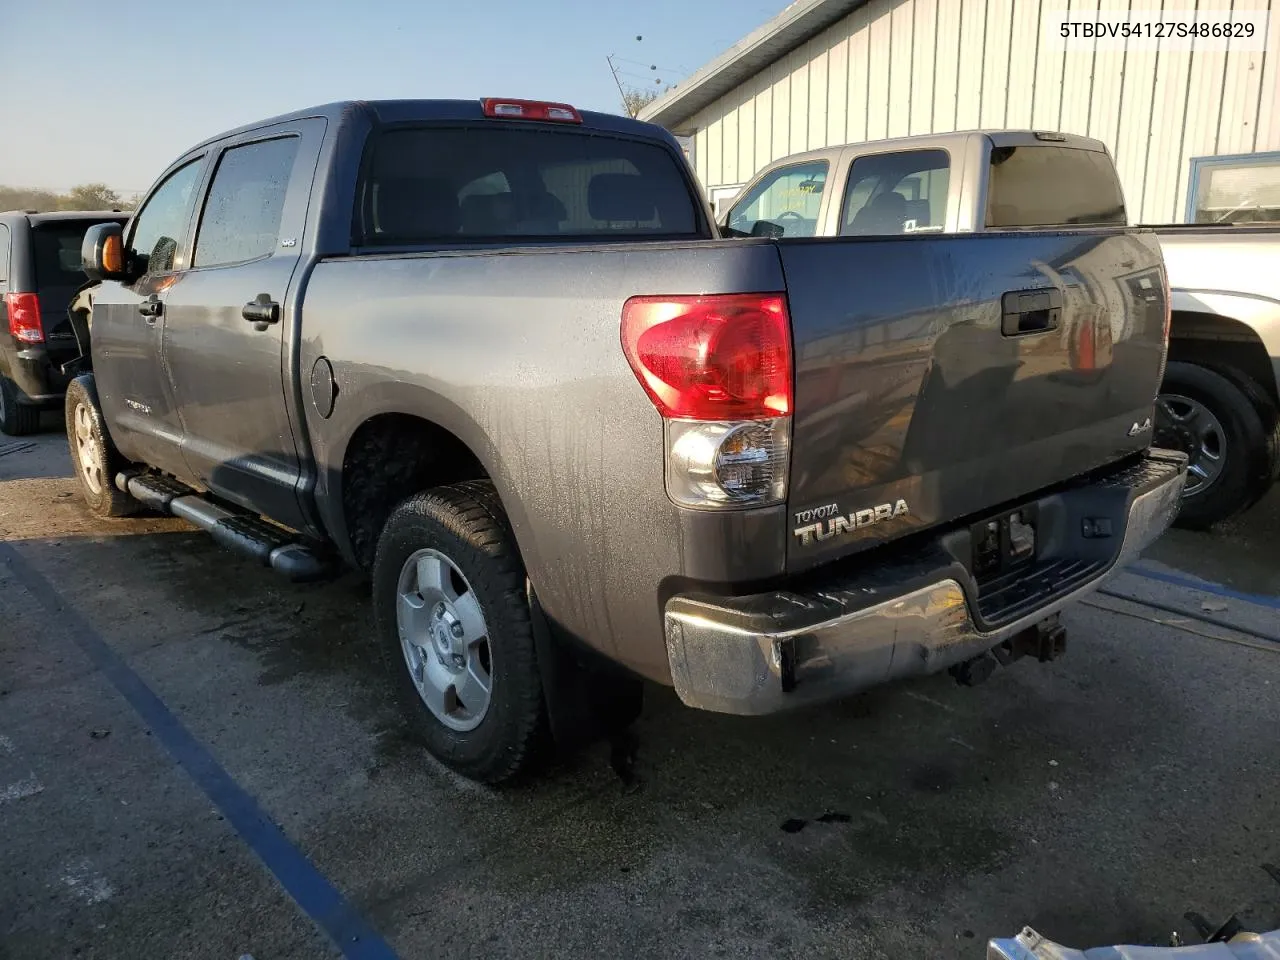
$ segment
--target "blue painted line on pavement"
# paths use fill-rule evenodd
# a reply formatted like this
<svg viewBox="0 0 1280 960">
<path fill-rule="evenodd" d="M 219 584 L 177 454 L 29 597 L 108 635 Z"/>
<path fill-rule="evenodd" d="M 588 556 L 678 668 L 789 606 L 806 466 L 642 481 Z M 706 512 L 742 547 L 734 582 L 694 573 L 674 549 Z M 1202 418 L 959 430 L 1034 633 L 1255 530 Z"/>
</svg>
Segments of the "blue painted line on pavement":
<svg viewBox="0 0 1280 960">
<path fill-rule="evenodd" d="M 295 902 L 326 933 L 347 960 L 397 960 L 395 952 L 295 845 L 180 721 L 134 670 L 108 645 L 79 613 L 64 602 L 52 584 L 10 545 L 0 541 L 0 557 L 21 585 L 63 623 L 69 636 L 118 690 L 176 762 L 199 786 Z"/>
<path fill-rule="evenodd" d="M 1150 569 L 1139 565 L 1131 565 L 1124 571 L 1147 579 L 1226 598 L 1238 600 L 1270 609 L 1280 610 L 1280 597 L 1254 594 L 1238 591 L 1223 585 L 1193 577 L 1167 573 Z"/>
</svg>

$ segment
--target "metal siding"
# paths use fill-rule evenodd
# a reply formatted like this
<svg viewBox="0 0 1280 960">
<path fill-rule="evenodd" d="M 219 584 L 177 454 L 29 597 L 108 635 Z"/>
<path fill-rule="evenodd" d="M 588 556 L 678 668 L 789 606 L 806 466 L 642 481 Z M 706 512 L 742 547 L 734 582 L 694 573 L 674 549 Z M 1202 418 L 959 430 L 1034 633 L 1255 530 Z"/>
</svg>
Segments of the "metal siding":
<svg viewBox="0 0 1280 960">
<path fill-rule="evenodd" d="M 1226 52 L 1202 49 L 1201 41 L 1197 40 L 1191 53 L 1190 79 L 1174 210 L 1178 220 L 1183 219 L 1188 188 L 1189 162 L 1192 157 L 1212 155 L 1215 151 L 1223 97 L 1223 79 L 1227 56 Z M 1232 0 L 1200 0 L 1199 10 L 1230 11 Z"/>
<path fill-rule="evenodd" d="M 911 112 L 909 133 L 913 135 L 932 132 L 931 121 L 934 95 L 936 24 L 939 0 L 914 0 L 915 11 L 913 27 L 913 81 L 911 93 Z"/>
<path fill-rule="evenodd" d="M 934 101 L 932 111 L 932 132 L 946 132 L 956 130 L 958 79 L 960 56 L 960 26 L 961 0 L 939 0 L 936 35 L 936 47 L 937 53 L 934 68 Z"/>
<path fill-rule="evenodd" d="M 1119 129 L 1119 120 L 1124 104 L 1124 96 L 1130 92 L 1126 84 L 1129 60 L 1141 56 L 1131 38 L 1124 50 L 1098 50 L 1095 55 L 1087 131 L 1088 135 L 1104 142 L 1118 161 L 1124 153 L 1132 152 L 1138 145 L 1131 143 L 1123 150 Z M 1099 11 L 1110 14 L 1123 14 L 1129 12 L 1130 0 L 1100 0 Z M 1146 149 L 1143 143 L 1139 150 L 1144 157 Z M 1150 84 L 1149 78 L 1146 85 L 1149 92 Z"/>
<path fill-rule="evenodd" d="M 722 167 L 720 183 L 734 183 L 740 180 L 738 168 L 739 164 L 739 111 L 736 107 L 726 112 L 722 121 Z"/>
<path fill-rule="evenodd" d="M 870 26 L 869 41 L 869 63 L 867 101 L 867 123 L 866 140 L 886 139 L 888 132 L 888 120 L 892 18 L 892 12 L 887 3 L 876 0 L 871 4 L 874 18 Z"/>
<path fill-rule="evenodd" d="M 1056 49 L 1047 43 L 1043 33 L 1045 20 L 1050 13 L 1061 8 L 1057 0 L 1041 0 L 1041 21 L 1038 34 L 1038 54 L 1035 69 L 1034 94 L 1031 127 L 1042 130 L 1056 130 L 1060 128 L 1060 110 L 1063 87 L 1062 83 L 1065 55 L 1061 49 Z"/>
<path fill-rule="evenodd" d="M 758 75 L 749 81 L 743 88 L 743 102 L 739 108 L 738 137 L 738 177 L 742 182 L 750 179 L 758 168 L 755 158 L 756 132 L 756 101 L 761 85 Z"/>
<path fill-rule="evenodd" d="M 794 55 L 790 86 L 791 93 L 790 106 L 790 151 L 794 153 L 808 149 L 809 101 L 809 64 L 805 56 L 805 49 L 801 48 Z"/>
<path fill-rule="evenodd" d="M 761 88 L 755 97 L 754 166 L 756 171 L 774 160 L 772 110 L 773 88 L 771 69 L 763 74 Z"/>
<path fill-rule="evenodd" d="M 1232 39 L 1227 57 L 1222 105 L 1215 154 L 1247 153 L 1254 150 L 1258 106 L 1264 52 L 1238 49 L 1242 42 Z"/>
<path fill-rule="evenodd" d="M 845 143 L 848 109 L 849 39 L 848 34 L 850 21 L 847 17 L 838 23 L 832 30 L 839 37 L 830 49 L 828 61 L 828 91 L 826 145 Z"/>
<path fill-rule="evenodd" d="M 1008 80 L 1014 0 L 988 0 L 985 28 L 986 32 L 983 80 L 981 98 L 980 125 L 985 128 L 1001 128 L 1005 126 L 1005 114 L 1008 91 Z"/>
<path fill-rule="evenodd" d="M 1139 221 L 1160 223 L 1181 220 L 1181 215 L 1175 209 L 1178 179 L 1182 165 L 1181 142 L 1188 91 L 1187 86 L 1191 63 L 1187 52 L 1167 50 L 1162 42 L 1157 55 L 1155 85 L 1150 123 L 1150 137 Z"/>
<path fill-rule="evenodd" d="M 913 87 L 913 36 L 914 0 L 902 0 L 891 10 L 890 47 L 890 78 L 887 123 L 887 136 L 892 137 L 904 136 L 909 133 Z"/>
<path fill-rule="evenodd" d="M 1259 152 L 1280 150 L 1280 2 L 1271 0 L 1269 27 L 1260 85 L 1260 101 L 1258 105 L 1257 135 L 1254 149 Z"/>
<path fill-rule="evenodd" d="M 870 57 L 869 48 L 871 16 L 868 7 L 863 7 L 854 12 L 850 20 L 850 29 L 846 131 L 845 142 L 855 142 L 867 140 L 867 103 Z"/>
<path fill-rule="evenodd" d="M 724 126 L 723 117 L 718 117 L 709 124 L 707 129 L 708 135 L 707 165 L 708 169 L 708 179 L 707 186 L 716 186 L 726 182 L 723 176 L 723 132 Z"/>
<path fill-rule="evenodd" d="M 705 126 L 698 126 L 694 138 L 694 164 L 697 177 L 705 189 L 712 186 L 707 165 L 708 141 L 708 134 Z"/>
<path fill-rule="evenodd" d="M 828 57 L 827 37 L 824 31 L 808 47 L 809 57 L 809 95 L 807 137 L 807 148 L 812 149 L 826 145 L 828 95 Z"/>
<path fill-rule="evenodd" d="M 1158 105 L 1154 98 L 1156 88 L 1158 53 L 1147 44 L 1140 46 L 1131 41 L 1120 55 L 1122 72 L 1113 89 L 1118 100 L 1115 111 L 1114 143 L 1112 147 L 1124 191 L 1127 211 L 1131 222 L 1141 222 L 1143 216 L 1145 186 L 1154 152 L 1169 152 L 1169 145 L 1156 139 L 1154 128 L 1154 114 Z M 1112 95 L 1108 94 L 1104 107 L 1108 107 Z M 1100 126 L 1095 135 L 1103 134 Z"/>
<path fill-rule="evenodd" d="M 792 152 L 789 148 L 791 125 L 791 81 L 790 66 L 785 60 L 777 65 L 777 70 L 772 87 L 772 126 L 773 132 L 771 160 L 781 158 Z"/>
<path fill-rule="evenodd" d="M 1039 46 L 1040 16 L 1041 5 L 1040 0 L 1018 0 L 1013 7 L 1005 119 L 1001 126 L 1013 129 L 1030 127 L 1032 123 L 1032 103 L 1036 84 L 1037 56 Z"/>
<path fill-rule="evenodd" d="M 977 128 L 980 124 L 980 111 L 984 63 L 983 56 L 985 29 L 985 0 L 962 0 L 960 26 L 959 68 L 957 83 L 957 103 L 955 129 L 961 130 Z"/>
<path fill-rule="evenodd" d="M 1078 134 L 1087 134 L 1089 123 L 1089 114 L 1095 56 L 1092 42 L 1081 42 L 1077 41 L 1065 55 L 1061 93 L 1061 113 L 1057 128 L 1063 132 Z M 1097 10 L 1098 0 L 1071 0 L 1071 14 L 1085 16 Z"/>
</svg>

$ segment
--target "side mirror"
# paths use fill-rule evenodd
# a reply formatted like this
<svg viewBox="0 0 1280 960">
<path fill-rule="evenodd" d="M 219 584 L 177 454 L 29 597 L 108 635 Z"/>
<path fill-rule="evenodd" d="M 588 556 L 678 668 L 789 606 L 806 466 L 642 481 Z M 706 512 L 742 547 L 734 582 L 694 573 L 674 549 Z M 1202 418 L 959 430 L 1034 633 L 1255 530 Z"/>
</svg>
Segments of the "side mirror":
<svg viewBox="0 0 1280 960">
<path fill-rule="evenodd" d="M 125 258 L 122 235 L 122 227 L 117 223 L 102 223 L 89 227 L 82 242 L 81 257 L 83 272 L 94 282 L 126 279 Z"/>
</svg>

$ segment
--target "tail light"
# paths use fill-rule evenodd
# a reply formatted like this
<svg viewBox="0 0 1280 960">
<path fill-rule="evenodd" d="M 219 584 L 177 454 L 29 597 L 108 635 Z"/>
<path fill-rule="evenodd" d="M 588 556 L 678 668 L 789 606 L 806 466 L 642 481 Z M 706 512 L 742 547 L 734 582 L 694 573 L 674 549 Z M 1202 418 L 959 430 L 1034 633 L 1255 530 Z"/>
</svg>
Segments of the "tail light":
<svg viewBox="0 0 1280 960">
<path fill-rule="evenodd" d="M 793 391 L 790 323 L 784 294 L 737 294 L 705 296 L 636 297 L 627 301 L 622 311 L 622 348 L 634 372 L 665 421 L 667 491 L 679 505 L 698 507 L 758 506 L 785 501 Z"/>
<path fill-rule="evenodd" d="M 583 122 L 580 114 L 576 108 L 568 104 L 551 102 L 498 98 L 483 98 L 481 102 L 484 116 L 494 118 L 573 123 L 579 124 Z"/>
<path fill-rule="evenodd" d="M 33 293 L 7 293 L 4 297 L 7 310 L 9 330 L 16 340 L 26 343 L 42 343 L 45 338 L 37 295 Z"/>
</svg>

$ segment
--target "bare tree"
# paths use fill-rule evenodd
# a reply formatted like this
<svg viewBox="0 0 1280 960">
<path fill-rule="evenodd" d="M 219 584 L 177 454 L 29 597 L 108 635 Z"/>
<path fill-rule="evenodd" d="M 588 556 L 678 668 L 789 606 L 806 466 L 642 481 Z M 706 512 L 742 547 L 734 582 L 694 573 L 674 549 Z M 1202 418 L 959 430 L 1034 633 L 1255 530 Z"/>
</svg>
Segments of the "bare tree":
<svg viewBox="0 0 1280 960">
<path fill-rule="evenodd" d="M 661 96 L 661 92 L 655 89 L 648 89 L 632 87 L 624 87 L 621 94 L 624 108 L 629 116 L 634 118 L 646 106 Z"/>
<path fill-rule="evenodd" d="M 60 209 L 79 210 L 88 210 L 120 208 L 123 204 L 119 194 L 104 183 L 97 182 L 73 186 L 68 193 L 59 199 Z"/>
<path fill-rule="evenodd" d="M 31 210 L 42 212 L 61 210 L 92 210 L 113 209 L 130 210 L 135 203 L 123 201 L 117 192 L 101 182 L 77 185 L 64 194 L 46 190 L 0 186 L 0 210 Z"/>
</svg>

